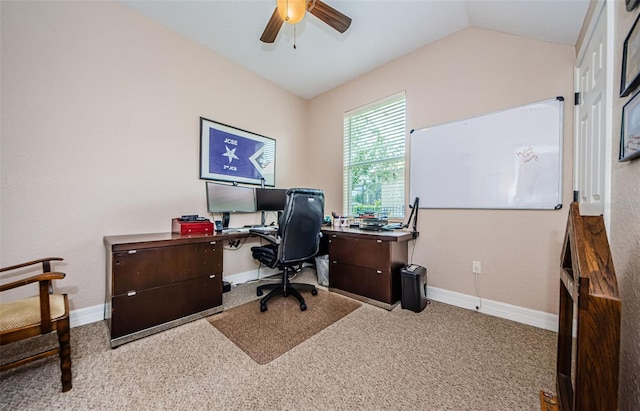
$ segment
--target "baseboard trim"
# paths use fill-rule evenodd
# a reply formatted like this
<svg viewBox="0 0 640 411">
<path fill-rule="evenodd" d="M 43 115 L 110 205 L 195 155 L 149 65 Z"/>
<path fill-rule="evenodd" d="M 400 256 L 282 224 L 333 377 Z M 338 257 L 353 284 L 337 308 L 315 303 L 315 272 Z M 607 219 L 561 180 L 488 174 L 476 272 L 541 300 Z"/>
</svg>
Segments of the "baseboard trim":
<svg viewBox="0 0 640 411">
<path fill-rule="evenodd" d="M 479 302 L 478 297 L 438 288 L 427 286 L 427 297 L 432 300 L 502 318 L 556 332 L 558 331 L 558 316 L 544 312 L 486 299 L 482 299 L 482 306 L 476 311 Z M 104 303 L 94 306 L 70 311 L 70 327 L 76 327 L 104 320 Z M 258 270 L 251 270 L 241 273 L 225 276 L 224 279 L 232 284 L 238 284 L 258 279 Z M 277 273 L 277 269 L 261 268 L 259 273 L 261 279 Z"/>
<path fill-rule="evenodd" d="M 558 332 L 558 316 L 553 314 L 486 299 L 482 298 L 482 305 L 477 309 L 479 305 L 479 301 L 478 297 L 438 288 L 429 286 L 427 288 L 427 298 L 440 302 L 510 320 L 555 332 Z"/>
<path fill-rule="evenodd" d="M 105 319 L 104 312 L 105 308 L 105 304 L 101 304 L 90 307 L 83 308 L 71 311 L 69 315 L 71 328 L 80 326 L 95 322 L 101 321 Z"/>
</svg>

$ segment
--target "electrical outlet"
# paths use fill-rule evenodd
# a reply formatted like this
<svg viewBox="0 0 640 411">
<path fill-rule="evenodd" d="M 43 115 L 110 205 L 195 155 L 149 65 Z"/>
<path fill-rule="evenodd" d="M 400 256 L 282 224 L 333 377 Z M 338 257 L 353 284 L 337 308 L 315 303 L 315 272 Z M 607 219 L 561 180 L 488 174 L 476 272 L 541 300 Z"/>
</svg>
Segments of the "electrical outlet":
<svg viewBox="0 0 640 411">
<path fill-rule="evenodd" d="M 476 274 L 480 274 L 481 272 L 481 262 L 477 261 L 472 261 L 472 273 Z"/>
</svg>

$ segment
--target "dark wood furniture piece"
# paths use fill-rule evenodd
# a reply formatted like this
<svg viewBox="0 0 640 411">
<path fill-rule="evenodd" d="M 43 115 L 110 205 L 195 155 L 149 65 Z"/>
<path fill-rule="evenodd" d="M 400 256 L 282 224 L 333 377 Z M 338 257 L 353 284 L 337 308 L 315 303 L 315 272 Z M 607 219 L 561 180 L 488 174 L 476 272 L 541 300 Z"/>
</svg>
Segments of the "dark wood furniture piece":
<svg viewBox="0 0 640 411">
<path fill-rule="evenodd" d="M 1 372 L 30 362 L 54 355 L 59 353 L 61 374 L 62 392 L 68 392 L 72 387 L 69 312 L 68 298 L 66 294 L 52 294 L 53 281 L 65 278 L 65 273 L 51 272 L 51 261 L 63 261 L 58 257 L 49 257 L 3 268 L 0 268 L 0 272 L 19 270 L 26 272 L 35 270 L 31 266 L 42 264 L 42 273 L 8 283 L 0 285 L 0 291 L 5 291 L 37 282 L 39 286 L 39 296 L 0 303 L 0 345 L 7 344 L 56 331 L 59 346 L 50 350 L 5 364 L 0 367 Z"/>
<path fill-rule="evenodd" d="M 107 272 L 105 316 L 108 323 L 112 347 L 200 318 L 208 316 L 222 311 L 222 293 L 223 241 L 246 237 L 249 233 L 209 234 L 196 234 L 182 235 L 173 233 L 109 236 L 105 237 Z"/>
<path fill-rule="evenodd" d="M 578 203 L 573 202 L 570 208 L 561 259 L 559 326 L 557 353 L 557 389 L 561 410 L 616 410 L 618 406 L 618 385 L 621 305 L 613 263 L 602 216 L 580 216 Z M 577 318 L 576 334 L 573 334 L 573 318 Z"/>
<path fill-rule="evenodd" d="M 408 262 L 408 241 L 414 238 L 411 232 L 398 230 L 392 231 L 371 231 L 352 228 L 325 227 L 321 230 L 328 239 L 329 269 L 329 290 L 390 310 L 398 303 L 401 297 L 400 271 Z"/>
</svg>

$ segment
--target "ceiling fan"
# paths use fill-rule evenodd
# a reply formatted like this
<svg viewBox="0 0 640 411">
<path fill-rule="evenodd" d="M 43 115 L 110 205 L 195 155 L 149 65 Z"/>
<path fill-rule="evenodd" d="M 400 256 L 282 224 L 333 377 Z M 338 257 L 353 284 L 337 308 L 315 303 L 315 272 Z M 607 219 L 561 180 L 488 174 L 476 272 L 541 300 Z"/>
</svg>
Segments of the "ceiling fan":
<svg viewBox="0 0 640 411">
<path fill-rule="evenodd" d="M 351 19 L 320 0 L 277 0 L 277 5 L 260 39 L 262 42 L 269 43 L 274 42 L 282 25 L 285 21 L 291 24 L 295 24 L 302 20 L 307 11 L 312 14 L 339 32 L 344 33 L 349 27 L 351 23 Z"/>
</svg>

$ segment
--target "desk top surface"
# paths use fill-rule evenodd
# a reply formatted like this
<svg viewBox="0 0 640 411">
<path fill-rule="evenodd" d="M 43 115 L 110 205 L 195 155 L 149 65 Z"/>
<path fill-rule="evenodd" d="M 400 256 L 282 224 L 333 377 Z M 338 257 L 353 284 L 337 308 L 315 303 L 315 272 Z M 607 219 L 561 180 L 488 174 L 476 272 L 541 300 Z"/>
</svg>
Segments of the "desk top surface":
<svg viewBox="0 0 640 411">
<path fill-rule="evenodd" d="M 237 232 L 215 232 L 211 234 L 181 234 L 169 232 L 105 236 L 103 243 L 114 251 L 138 248 L 146 248 L 170 245 L 176 245 L 192 243 L 211 242 L 240 239 L 249 237 L 253 234 L 247 231 L 241 231 Z M 412 232 L 403 230 L 383 231 L 375 231 L 363 230 L 355 228 L 339 227 L 332 227 L 324 226 L 321 231 L 327 235 L 334 234 L 339 234 L 344 236 L 371 239 L 379 239 L 385 241 L 407 241 L 413 238 Z"/>
<path fill-rule="evenodd" d="M 346 237 L 353 237 L 371 239 L 379 239 L 383 241 L 407 241 L 413 239 L 413 234 L 411 231 L 401 230 L 394 230 L 388 231 L 384 230 L 378 231 L 368 230 L 364 230 L 357 228 L 325 226 L 322 228 L 322 232 L 329 235 L 334 234 L 338 235 L 339 234 Z"/>
<path fill-rule="evenodd" d="M 137 248 L 145 248 L 172 245 L 207 242 L 213 242 L 246 238 L 250 236 L 250 232 L 229 232 L 221 233 L 215 232 L 211 234 L 200 233 L 196 234 L 181 234 L 169 232 L 153 233 L 123 235 L 104 236 L 104 245 L 114 248 L 113 251 Z"/>
</svg>

